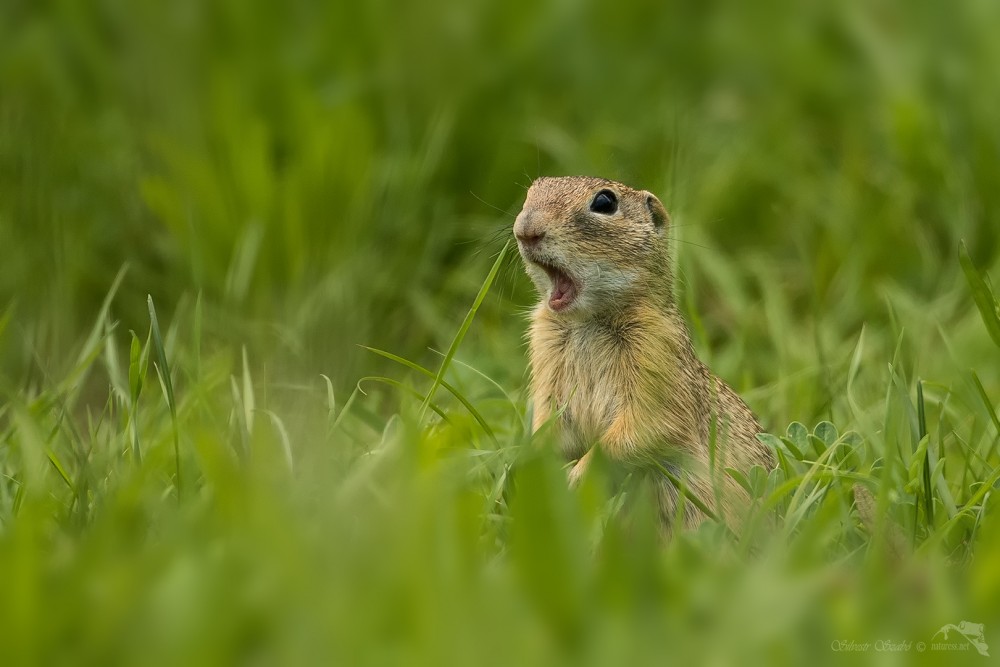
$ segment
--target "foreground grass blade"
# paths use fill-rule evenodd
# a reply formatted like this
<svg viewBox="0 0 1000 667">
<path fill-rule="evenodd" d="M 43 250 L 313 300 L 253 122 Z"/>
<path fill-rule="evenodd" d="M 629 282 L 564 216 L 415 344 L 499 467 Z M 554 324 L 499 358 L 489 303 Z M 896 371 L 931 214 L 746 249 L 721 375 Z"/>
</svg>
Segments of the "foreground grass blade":
<svg viewBox="0 0 1000 667">
<path fill-rule="evenodd" d="M 246 346 L 244 346 L 242 352 L 243 373 L 242 380 L 242 393 L 244 416 L 248 436 L 252 436 L 254 427 L 254 417 L 256 402 L 252 377 L 250 373 Z"/>
<path fill-rule="evenodd" d="M 14 302 L 11 302 L 0 316 L 0 339 L 2 339 L 4 333 L 12 317 L 14 310 Z"/>
<path fill-rule="evenodd" d="M 972 370 L 971 375 L 975 387 L 997 432 L 997 434 L 985 455 L 986 460 L 990 459 L 995 449 L 997 443 L 997 439 L 1000 438 L 1000 419 L 977 373 Z"/>
<path fill-rule="evenodd" d="M 976 491 L 956 514 L 946 522 L 930 537 L 918 547 L 918 552 L 925 552 L 941 542 L 964 515 L 973 515 L 973 511 L 982 500 L 993 490 L 995 485 L 1000 481 L 1000 467 L 997 467 L 989 477 L 982 481 Z"/>
<path fill-rule="evenodd" d="M 60 383 L 57 393 L 65 395 L 65 404 L 70 410 L 74 406 L 84 384 L 82 380 L 88 374 L 93 362 L 99 357 L 102 341 L 115 329 L 115 324 L 110 322 L 108 316 L 111 304 L 128 270 L 128 263 L 122 266 L 105 296 L 93 325 L 82 346 L 72 371 Z"/>
<path fill-rule="evenodd" d="M 497 444 L 497 440 L 494 433 L 489 425 L 478 411 L 456 388 L 446 381 L 442 379 L 441 386 L 458 399 L 480 425 L 494 443 Z M 429 377 L 434 378 L 435 374 L 429 370 L 417 364 L 406 359 L 385 351 L 365 346 L 360 346 L 364 349 L 405 366 Z"/>
<path fill-rule="evenodd" d="M 726 527 L 727 531 L 732 532 L 721 518 L 705 503 L 692 492 L 682 480 L 659 462 L 653 461 L 654 467 L 668 479 L 682 497 L 688 500 L 707 517 L 711 520 L 719 523 Z"/>
<path fill-rule="evenodd" d="M 134 332 L 130 332 L 131 336 L 129 372 L 129 401 L 130 411 L 129 418 L 132 434 L 132 451 L 137 463 L 141 464 L 141 453 L 138 420 L 138 406 L 148 367 L 151 332 L 147 335 L 146 345 L 142 345 Z"/>
<path fill-rule="evenodd" d="M 282 419 L 275 412 L 268 410 L 262 410 L 263 413 L 269 417 L 278 433 L 280 442 L 284 456 L 290 472 L 294 473 L 294 458 L 292 452 L 291 439 Z"/>
<path fill-rule="evenodd" d="M 423 399 L 426 404 L 426 397 L 416 390 L 401 382 L 388 377 L 378 376 L 366 376 L 359 379 L 357 386 L 360 391 L 365 392 L 361 388 L 362 383 L 371 381 L 386 384 L 402 390 L 418 398 Z M 446 423 L 451 423 L 443 409 L 432 402 L 427 404 L 430 409 L 441 417 Z"/>
<path fill-rule="evenodd" d="M 421 406 L 420 415 L 422 419 L 443 379 L 446 372 L 461 343 L 469 329 L 477 312 L 495 279 L 510 247 L 509 239 L 503 247 L 500 252 L 463 322 L 447 351 L 432 385 Z"/>
<path fill-rule="evenodd" d="M 153 347 L 156 354 L 156 366 L 165 394 L 172 420 L 177 490 L 179 498 L 182 493 L 182 485 L 181 468 L 179 452 L 179 437 L 175 396 L 165 350 L 152 296 L 148 294 L 147 301 L 150 319 Z"/>
<path fill-rule="evenodd" d="M 1000 305 L 986 276 L 975 267 L 969 255 L 967 248 L 963 240 L 960 245 L 960 262 L 985 326 L 994 342 L 1000 347 Z"/>
<path fill-rule="evenodd" d="M 925 448 L 922 479 L 923 483 L 926 519 L 929 532 L 934 526 L 933 512 L 933 499 L 931 485 L 931 474 L 929 456 L 929 445 Z M 927 432 L 925 410 L 925 406 L 922 381 L 918 380 L 917 385 L 918 433 L 918 440 L 922 440 L 927 436 Z"/>
</svg>

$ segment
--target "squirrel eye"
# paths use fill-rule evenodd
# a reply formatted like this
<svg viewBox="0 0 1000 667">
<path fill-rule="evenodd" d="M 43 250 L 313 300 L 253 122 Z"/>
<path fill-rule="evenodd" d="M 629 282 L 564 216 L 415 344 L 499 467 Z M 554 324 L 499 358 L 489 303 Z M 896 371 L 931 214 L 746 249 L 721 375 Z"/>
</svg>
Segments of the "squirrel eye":
<svg viewBox="0 0 1000 667">
<path fill-rule="evenodd" d="M 616 195 L 610 190 L 605 189 L 598 192 L 594 197 L 590 205 L 590 211 L 609 215 L 615 213 L 618 209 L 618 203 Z"/>
</svg>

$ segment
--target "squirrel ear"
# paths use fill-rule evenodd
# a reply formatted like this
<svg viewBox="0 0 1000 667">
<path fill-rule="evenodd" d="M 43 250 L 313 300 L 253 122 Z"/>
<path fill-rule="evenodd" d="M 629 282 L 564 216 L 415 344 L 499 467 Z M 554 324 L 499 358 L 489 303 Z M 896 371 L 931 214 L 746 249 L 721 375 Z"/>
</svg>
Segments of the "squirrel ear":
<svg viewBox="0 0 1000 667">
<path fill-rule="evenodd" d="M 646 206 L 650 213 L 655 228 L 661 229 L 669 223 L 670 219 L 669 215 L 662 204 L 659 199 L 650 193 L 646 192 Z"/>
</svg>

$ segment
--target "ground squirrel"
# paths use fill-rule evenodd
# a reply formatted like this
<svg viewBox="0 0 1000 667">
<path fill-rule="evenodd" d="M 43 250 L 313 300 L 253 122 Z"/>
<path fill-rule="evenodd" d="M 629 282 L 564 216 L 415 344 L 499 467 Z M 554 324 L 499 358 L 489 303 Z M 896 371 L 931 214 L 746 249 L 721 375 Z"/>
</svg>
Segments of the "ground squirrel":
<svg viewBox="0 0 1000 667">
<path fill-rule="evenodd" d="M 647 472 L 653 477 L 663 525 L 669 530 L 678 509 L 678 491 L 663 472 L 664 468 L 685 481 L 691 491 L 731 525 L 738 524 L 748 499 L 746 492 L 723 471 L 728 466 L 745 472 L 756 463 L 770 469 L 773 455 L 755 438 L 761 426 L 743 400 L 696 357 L 686 324 L 675 306 L 667 233 L 670 217 L 656 196 L 607 180 L 583 176 L 535 179 L 513 229 L 527 271 L 541 295 L 529 328 L 534 431 L 554 416 L 563 452 L 574 464 L 569 471 L 570 484 L 576 484 L 590 462 L 598 442 L 606 458 Z M 690 502 L 684 502 L 684 525 L 695 526 L 706 517 Z"/>
</svg>

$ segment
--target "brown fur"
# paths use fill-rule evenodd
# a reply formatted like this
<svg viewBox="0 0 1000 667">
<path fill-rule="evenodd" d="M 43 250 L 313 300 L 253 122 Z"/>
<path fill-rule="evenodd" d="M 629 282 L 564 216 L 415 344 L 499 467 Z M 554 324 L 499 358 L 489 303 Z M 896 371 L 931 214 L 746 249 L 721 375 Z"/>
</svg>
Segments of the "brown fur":
<svg viewBox="0 0 1000 667">
<path fill-rule="evenodd" d="M 667 528 L 677 513 L 678 491 L 657 467 L 662 465 L 684 479 L 691 491 L 735 527 L 748 500 L 744 490 L 724 473 L 725 466 L 745 471 L 755 464 L 771 467 L 772 455 L 754 436 L 762 429 L 752 412 L 735 392 L 696 358 L 687 328 L 674 303 L 667 235 L 669 217 L 657 197 L 612 181 L 585 177 L 539 178 L 532 185 L 514 227 L 526 268 L 542 295 L 529 329 L 535 431 L 562 409 L 556 425 L 565 455 L 576 462 L 569 474 L 574 485 L 587 468 L 597 442 L 609 459 L 645 470 L 655 476 L 661 516 Z M 553 281 L 539 263 L 559 268 L 575 282 L 578 296 L 569 306 L 557 313 L 548 303 Z M 619 209 L 613 214 L 592 213 L 589 206 L 595 195 L 606 188 L 617 195 Z M 683 521 L 691 527 L 704 519 L 702 512 L 686 502 Z M 714 426 L 715 462 L 709 461 Z M 721 507 L 717 504 L 716 489 L 721 489 Z"/>
</svg>

